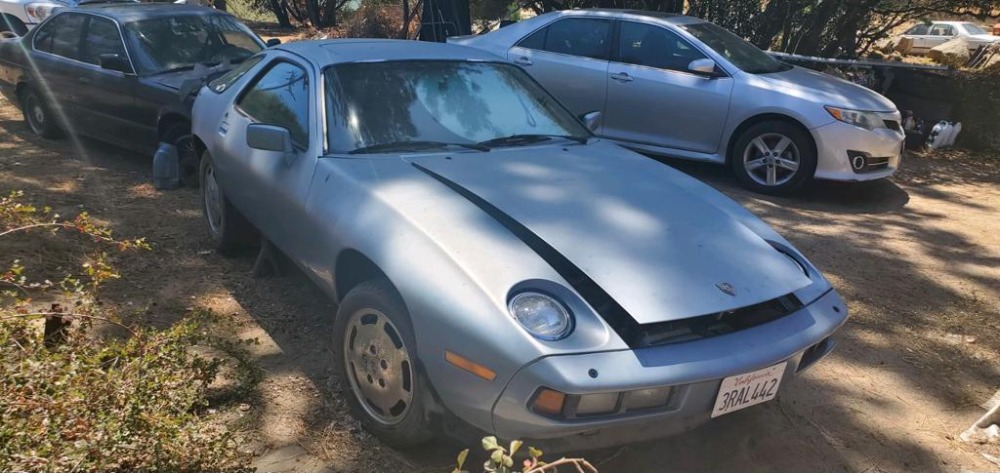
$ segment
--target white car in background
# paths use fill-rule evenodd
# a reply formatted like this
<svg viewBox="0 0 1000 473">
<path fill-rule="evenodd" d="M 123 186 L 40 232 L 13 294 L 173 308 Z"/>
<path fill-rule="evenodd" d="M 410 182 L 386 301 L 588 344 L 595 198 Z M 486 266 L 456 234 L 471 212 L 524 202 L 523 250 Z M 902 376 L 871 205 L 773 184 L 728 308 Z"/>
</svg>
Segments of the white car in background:
<svg viewBox="0 0 1000 473">
<path fill-rule="evenodd" d="M 915 54 L 925 54 L 931 49 L 946 42 L 959 37 L 965 38 L 969 44 L 970 52 L 974 52 L 981 46 L 996 42 L 1000 37 L 990 34 L 986 29 L 972 22 L 954 21 L 934 21 L 930 23 L 923 23 L 913 26 L 902 35 L 903 38 L 911 38 L 913 42 L 910 53 Z"/>
<path fill-rule="evenodd" d="M 76 2 L 67 2 L 51 0 L 0 0 L 0 33 L 8 32 L 21 36 L 44 19 L 56 8 L 74 5 Z"/>
</svg>

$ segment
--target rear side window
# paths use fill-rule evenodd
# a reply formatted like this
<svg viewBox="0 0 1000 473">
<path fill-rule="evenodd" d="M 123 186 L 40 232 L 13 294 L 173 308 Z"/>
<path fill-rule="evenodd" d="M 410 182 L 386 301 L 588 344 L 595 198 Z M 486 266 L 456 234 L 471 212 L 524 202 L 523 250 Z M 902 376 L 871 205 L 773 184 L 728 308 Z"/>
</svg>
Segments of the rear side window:
<svg viewBox="0 0 1000 473">
<path fill-rule="evenodd" d="M 263 59 L 264 55 L 259 55 L 247 59 L 234 68 L 208 83 L 209 89 L 217 93 L 222 93 L 230 87 L 247 73 L 251 69 Z"/>
<path fill-rule="evenodd" d="M 530 35 L 519 43 L 520 47 L 576 56 L 600 59 L 607 59 L 609 54 L 610 37 L 612 22 L 608 20 L 584 18 L 571 18 L 557 21 L 549 26 Z"/>
<path fill-rule="evenodd" d="M 126 56 L 123 43 L 118 28 L 113 21 L 105 18 L 91 17 L 87 29 L 86 38 L 84 42 L 84 49 L 81 55 L 80 60 L 87 63 L 98 65 L 102 54 L 116 54 L 122 57 Z"/>
<path fill-rule="evenodd" d="M 258 123 L 279 126 L 288 129 L 295 144 L 303 148 L 308 146 L 309 91 L 308 76 L 305 70 L 293 64 L 284 61 L 278 62 L 263 73 L 238 101 L 237 106 L 241 111 Z"/>
<path fill-rule="evenodd" d="M 35 49 L 41 51 L 71 59 L 79 59 L 81 39 L 86 18 L 81 14 L 64 13 L 54 18 L 42 26 L 40 30 L 35 35 L 33 42 Z"/>
<path fill-rule="evenodd" d="M 935 25 L 931 28 L 930 34 L 936 36 L 955 36 L 955 28 L 951 25 L 939 24 Z"/>
</svg>

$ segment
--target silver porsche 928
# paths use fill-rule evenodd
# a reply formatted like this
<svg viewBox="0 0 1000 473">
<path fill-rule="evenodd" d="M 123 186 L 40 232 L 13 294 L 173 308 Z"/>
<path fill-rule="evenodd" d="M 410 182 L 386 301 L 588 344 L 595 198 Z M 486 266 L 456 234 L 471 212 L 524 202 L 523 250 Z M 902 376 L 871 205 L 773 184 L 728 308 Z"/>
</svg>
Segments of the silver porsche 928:
<svg viewBox="0 0 1000 473">
<path fill-rule="evenodd" d="M 522 70 L 487 53 L 462 46 L 386 40 L 302 41 L 267 49 L 201 89 L 193 111 L 193 129 L 201 160 L 204 211 L 211 239 L 220 251 L 251 243 L 258 230 L 339 303 L 332 338 L 335 365 L 355 414 L 369 430 L 393 446 L 413 445 L 429 439 L 440 425 L 466 425 L 505 438 L 528 439 L 557 448 L 606 446 L 680 432 L 714 418 L 773 399 L 793 377 L 829 353 L 834 344 L 830 337 L 847 319 L 846 305 L 814 266 L 787 241 L 732 200 L 676 170 L 596 137 Z"/>
</svg>

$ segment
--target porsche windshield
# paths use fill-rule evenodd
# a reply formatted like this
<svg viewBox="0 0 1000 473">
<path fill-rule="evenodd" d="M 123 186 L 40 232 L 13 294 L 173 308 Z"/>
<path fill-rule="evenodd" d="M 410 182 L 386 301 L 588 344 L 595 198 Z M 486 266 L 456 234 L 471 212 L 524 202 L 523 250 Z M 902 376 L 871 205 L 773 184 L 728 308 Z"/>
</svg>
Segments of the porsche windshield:
<svg viewBox="0 0 1000 473">
<path fill-rule="evenodd" d="M 550 141 L 585 141 L 591 134 L 581 123 L 522 71 L 512 65 L 458 61 L 395 61 L 391 62 L 342 64 L 327 69 L 325 74 L 329 148 L 334 153 L 397 152 L 418 151 L 447 147 L 484 150 L 502 146 L 515 146 Z"/>
<path fill-rule="evenodd" d="M 135 54 L 133 58 L 141 74 L 152 74 L 187 69 L 203 63 L 209 65 L 232 60 L 239 60 L 261 51 L 263 46 L 257 37 L 236 19 L 226 14 L 168 16 L 130 22 L 124 25 L 125 36 Z"/>
</svg>

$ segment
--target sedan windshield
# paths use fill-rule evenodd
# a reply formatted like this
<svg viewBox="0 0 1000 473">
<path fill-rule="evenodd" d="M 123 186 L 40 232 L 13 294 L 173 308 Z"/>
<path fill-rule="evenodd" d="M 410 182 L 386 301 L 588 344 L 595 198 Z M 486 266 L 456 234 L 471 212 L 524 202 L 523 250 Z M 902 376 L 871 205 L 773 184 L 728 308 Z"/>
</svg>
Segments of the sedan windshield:
<svg viewBox="0 0 1000 473">
<path fill-rule="evenodd" d="M 791 66 L 776 59 L 729 31 L 714 24 L 708 22 L 685 25 L 680 25 L 683 29 L 705 44 L 744 72 L 755 74 L 773 73 L 788 70 Z"/>
<path fill-rule="evenodd" d="M 591 134 L 581 123 L 517 67 L 505 64 L 458 61 L 396 61 L 392 62 L 342 64 L 326 70 L 329 141 L 329 149 L 335 153 L 348 153 L 424 151 L 448 148 L 478 150 L 507 146 L 518 146 L 550 141 L 585 141 Z"/>
<path fill-rule="evenodd" d="M 982 28 L 977 25 L 973 23 L 961 23 L 966 32 L 971 35 L 979 35 L 990 34 Z"/>
<path fill-rule="evenodd" d="M 263 46 L 259 39 L 245 26 L 234 18 L 227 15 L 213 14 L 161 17 L 136 21 L 124 24 L 126 37 L 140 73 L 151 74 L 188 69 L 200 64 L 212 65 L 227 61 L 240 60 L 262 50 Z"/>
</svg>

